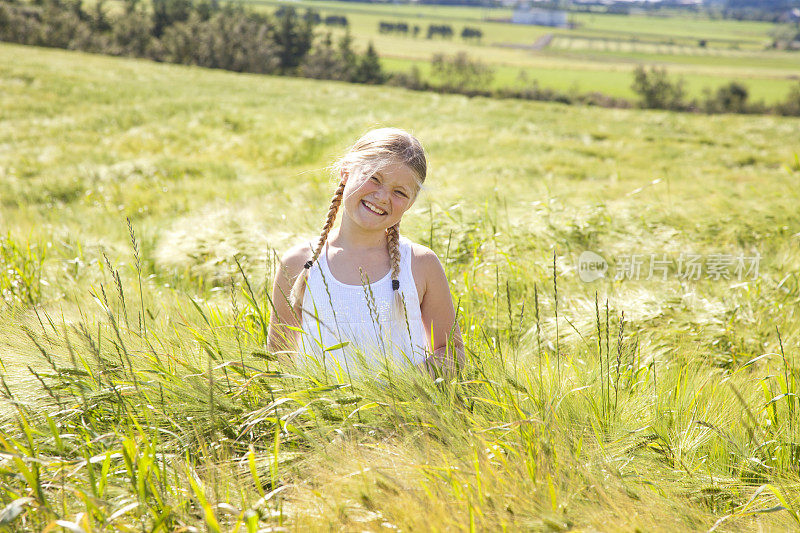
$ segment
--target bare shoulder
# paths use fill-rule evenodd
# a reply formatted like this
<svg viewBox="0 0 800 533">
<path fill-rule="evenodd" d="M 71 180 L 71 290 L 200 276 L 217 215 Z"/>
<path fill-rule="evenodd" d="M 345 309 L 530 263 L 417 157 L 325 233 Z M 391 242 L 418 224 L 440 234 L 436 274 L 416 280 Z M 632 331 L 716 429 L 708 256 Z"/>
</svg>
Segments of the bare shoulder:
<svg viewBox="0 0 800 533">
<path fill-rule="evenodd" d="M 298 243 L 286 251 L 280 259 L 282 267 L 289 278 L 296 277 L 298 273 L 302 270 L 303 266 L 312 256 L 312 251 L 308 243 Z"/>
<path fill-rule="evenodd" d="M 412 270 L 413 275 L 417 288 L 421 302 L 430 293 L 432 289 L 436 292 L 438 288 L 448 286 L 444 268 L 435 252 L 423 245 L 411 242 Z"/>
<path fill-rule="evenodd" d="M 412 264 L 422 273 L 427 273 L 443 271 L 443 268 L 441 262 L 435 252 L 423 245 L 411 242 L 412 258 Z"/>
<path fill-rule="evenodd" d="M 427 334 L 432 335 L 433 341 L 432 348 L 437 349 L 446 344 L 446 338 L 455 320 L 455 313 L 449 285 L 444 267 L 435 252 L 425 246 L 412 243 L 412 269 L 415 275 L 415 282 L 421 281 L 422 289 L 418 288 L 422 318 L 426 328 Z"/>
</svg>

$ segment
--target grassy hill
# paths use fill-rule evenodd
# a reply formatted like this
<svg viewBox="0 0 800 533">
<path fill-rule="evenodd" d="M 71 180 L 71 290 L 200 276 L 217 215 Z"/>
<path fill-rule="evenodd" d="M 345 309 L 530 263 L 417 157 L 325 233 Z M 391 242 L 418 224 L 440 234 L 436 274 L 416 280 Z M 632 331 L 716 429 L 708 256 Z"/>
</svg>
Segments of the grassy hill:
<svg viewBox="0 0 800 533">
<path fill-rule="evenodd" d="M 0 46 L 0 358 L 2 362 L 0 448 L 1 521 L 20 531 L 52 528 L 239 531 L 328 529 L 477 530 L 782 530 L 800 526 L 800 429 L 797 422 L 800 279 L 800 163 L 797 150 L 800 120 L 767 116 L 705 116 L 459 97 L 309 80 L 248 75 L 4 44 Z M 285 367 L 263 349 L 275 252 L 315 235 L 333 186 L 326 168 L 361 132 L 384 124 L 410 129 L 425 143 L 431 167 L 425 191 L 402 223 L 405 235 L 432 248 L 445 264 L 469 358 L 462 376 L 438 384 L 414 372 L 380 371 L 364 377 L 326 374 L 318 369 Z M 609 278 L 584 283 L 578 274 L 580 254 L 592 250 L 609 262 Z M 735 258 L 757 258 L 758 271 L 735 272 Z M 625 275 L 623 265 L 635 255 L 643 262 L 639 276 Z M 726 278 L 712 275 L 721 258 L 732 259 Z M 696 280 L 686 268 L 694 256 L 704 268 Z M 670 263 L 667 270 L 648 275 L 653 258 Z"/>
</svg>

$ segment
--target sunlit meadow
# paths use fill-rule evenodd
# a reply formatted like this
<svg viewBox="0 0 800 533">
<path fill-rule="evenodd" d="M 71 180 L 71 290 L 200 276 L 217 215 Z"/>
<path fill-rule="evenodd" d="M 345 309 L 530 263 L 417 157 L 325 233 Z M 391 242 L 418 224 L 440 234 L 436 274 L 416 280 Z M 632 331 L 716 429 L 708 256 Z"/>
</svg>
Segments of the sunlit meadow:
<svg viewBox="0 0 800 533">
<path fill-rule="evenodd" d="M 297 79 L 246 75 L 2 44 L 0 48 L 0 424 L 0 524 L 14 531 L 597 530 L 788 530 L 800 527 L 800 424 L 798 417 L 800 265 L 800 120 L 767 116 L 695 115 L 470 98 Z M 434 379 L 417 372 L 388 368 L 366 375 L 324 372 L 303 354 L 293 356 L 304 366 L 283 365 L 264 347 L 276 253 L 317 232 L 333 189 L 328 165 L 367 128 L 390 125 L 412 130 L 425 144 L 431 166 L 424 193 L 403 221 L 402 233 L 434 249 L 445 266 L 466 344 L 467 361 L 458 376 Z M 605 278 L 582 281 L 579 257 L 590 250 L 609 262 Z M 710 268 L 721 256 L 732 261 L 719 277 Z M 702 269 L 696 277 L 686 269 L 689 258 L 699 258 Z M 635 255 L 644 262 L 638 272 L 623 265 Z M 668 267 L 650 273 L 654 256 Z M 737 258 L 748 258 L 748 270 L 737 270 Z"/>
</svg>

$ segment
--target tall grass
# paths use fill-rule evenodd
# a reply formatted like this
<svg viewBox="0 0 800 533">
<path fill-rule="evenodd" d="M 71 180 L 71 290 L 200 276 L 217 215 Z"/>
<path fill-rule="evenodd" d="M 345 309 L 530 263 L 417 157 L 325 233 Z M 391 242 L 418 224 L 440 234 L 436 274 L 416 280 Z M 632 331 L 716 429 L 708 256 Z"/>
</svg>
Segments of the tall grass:
<svg viewBox="0 0 800 533">
<path fill-rule="evenodd" d="M 41 293 L 41 267 L 46 255 L 44 250 L 35 244 L 23 241 L 21 242 L 8 235 L 0 236 L 0 298 L 5 304 L 19 303 L 33 305 L 38 303 Z"/>
<path fill-rule="evenodd" d="M 592 327 L 560 354 L 557 336 L 535 327 L 540 354 L 523 340 L 521 349 L 487 329 L 479 313 L 462 313 L 468 359 L 459 376 L 435 383 L 421 372 L 387 368 L 374 374 L 359 373 L 342 383 L 322 364 L 289 369 L 263 353 L 264 333 L 259 320 L 242 321 L 240 316 L 264 312 L 247 276 L 231 287 L 233 301 L 244 298 L 246 308 L 215 306 L 178 295 L 160 311 L 176 318 L 151 321 L 148 330 L 126 322 L 124 308 L 148 308 L 156 304 L 145 291 L 139 301 L 123 288 L 119 271 L 109 262 L 106 270 L 118 297 L 112 299 L 103 283 L 92 295 L 99 312 L 72 323 L 56 322 L 26 332 L 41 361 L 27 366 L 45 394 L 35 401 L 19 401 L 5 378 L 2 382 L 7 409 L 0 442 L 4 456 L 6 507 L 0 520 L 18 529 L 39 530 L 56 527 L 164 530 L 201 525 L 210 531 L 272 527 L 376 526 L 387 522 L 404 529 L 420 528 L 436 515 L 442 528 L 567 528 L 600 524 L 628 508 L 627 527 L 656 527 L 673 511 L 684 526 L 703 523 L 712 528 L 797 524 L 797 427 L 794 416 L 798 369 L 789 362 L 777 330 L 781 353 L 759 355 L 731 372 L 710 372 L 707 361 L 680 354 L 661 366 L 656 382 L 657 361 L 642 365 L 636 333 L 626 329 L 624 315 L 604 326 L 596 299 Z M 782 372 L 761 379 L 750 371 L 773 356 Z M 515 309 L 524 293 L 509 291 L 491 296 Z M 552 270 L 553 302 L 544 302 L 534 288 L 535 307 L 551 303 L 555 319 L 558 273 Z M 664 511 L 648 516 L 643 511 L 654 504 Z M 406 511 L 423 507 L 429 505 L 423 516 Z M 508 353 L 513 350 L 516 364 L 509 364 Z"/>
</svg>

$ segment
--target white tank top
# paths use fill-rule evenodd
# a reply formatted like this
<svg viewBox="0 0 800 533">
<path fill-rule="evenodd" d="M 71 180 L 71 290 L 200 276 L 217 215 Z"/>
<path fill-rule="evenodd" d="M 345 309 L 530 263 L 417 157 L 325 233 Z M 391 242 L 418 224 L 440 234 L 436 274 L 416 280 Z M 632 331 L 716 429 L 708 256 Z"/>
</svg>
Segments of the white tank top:
<svg viewBox="0 0 800 533">
<path fill-rule="evenodd" d="M 406 317 L 392 317 L 391 309 L 394 296 L 390 272 L 380 280 L 371 282 L 368 286 L 344 284 L 334 278 L 330 271 L 327 259 L 327 243 L 317 260 L 310 269 L 303 300 L 301 348 L 304 353 L 312 355 L 331 369 L 340 368 L 348 372 L 353 372 L 363 356 L 361 364 L 379 361 L 391 361 L 400 366 L 420 364 L 429 350 L 429 344 L 422 320 L 419 298 L 411 268 L 412 242 L 401 236 L 399 246 L 401 259 L 399 277 L 401 294 L 405 305 Z M 348 345 L 329 350 L 344 343 Z"/>
</svg>

